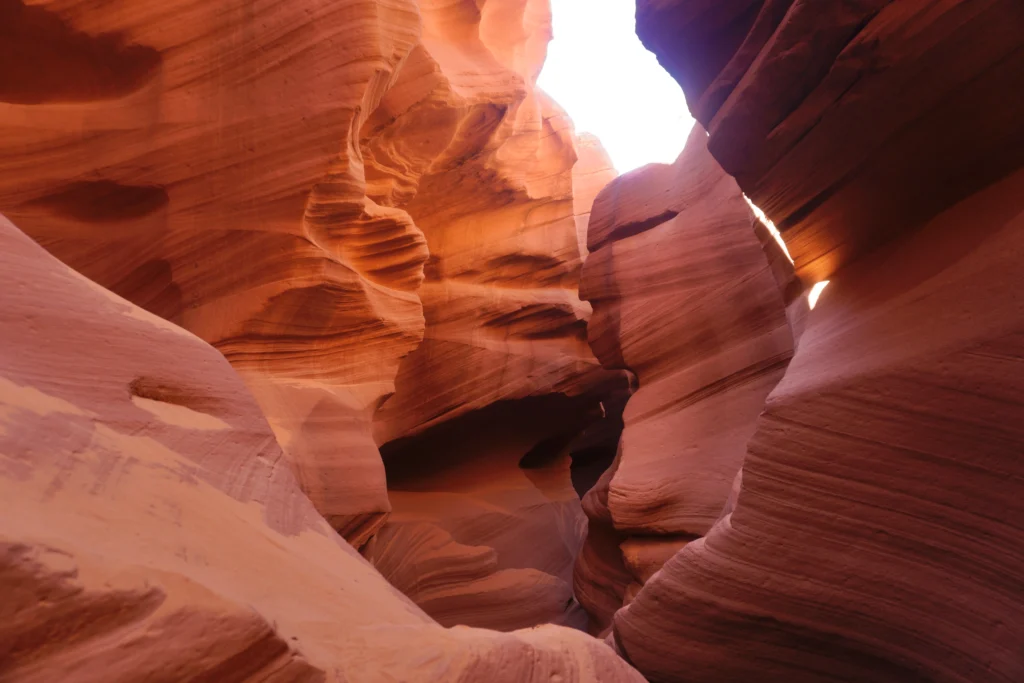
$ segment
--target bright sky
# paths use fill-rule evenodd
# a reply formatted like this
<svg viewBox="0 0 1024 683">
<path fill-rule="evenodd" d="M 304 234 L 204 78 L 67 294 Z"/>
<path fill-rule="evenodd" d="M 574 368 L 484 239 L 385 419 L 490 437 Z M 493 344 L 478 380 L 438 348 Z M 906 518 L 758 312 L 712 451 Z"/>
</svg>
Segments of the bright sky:
<svg viewBox="0 0 1024 683">
<path fill-rule="evenodd" d="M 599 137 L 618 171 L 622 173 L 652 162 L 672 162 L 677 157 L 693 124 L 680 87 L 659 65 L 654 55 L 646 50 L 635 35 L 635 0 L 551 0 L 554 36 L 538 84 L 568 112 L 578 132 L 591 132 Z"/>
</svg>

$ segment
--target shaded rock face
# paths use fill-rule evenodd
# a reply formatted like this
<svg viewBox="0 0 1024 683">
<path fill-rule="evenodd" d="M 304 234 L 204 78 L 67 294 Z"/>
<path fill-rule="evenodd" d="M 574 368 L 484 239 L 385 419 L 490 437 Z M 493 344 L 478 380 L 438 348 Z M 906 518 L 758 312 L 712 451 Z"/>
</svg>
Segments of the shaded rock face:
<svg viewBox="0 0 1024 683">
<path fill-rule="evenodd" d="M 572 567 L 584 537 L 586 522 L 570 479 L 570 441 L 588 419 L 588 399 L 547 396 L 497 403 L 408 438 L 389 443 L 382 449 L 394 511 L 385 525 L 364 550 L 364 555 L 397 587 L 444 625 L 466 624 L 506 630 L 542 623 L 559 623 L 584 628 L 587 617 L 573 599 Z"/>
<path fill-rule="evenodd" d="M 133 305 L 68 269 L 0 216 L 0 552 L 0 679 L 24 681 L 139 681 L 146 680 L 323 681 L 637 681 L 644 680 L 601 643 L 576 631 L 551 625 L 508 635 L 466 628 L 444 629 L 392 587 L 325 522 L 300 489 L 255 400 L 221 354 L 195 336 Z"/>
<path fill-rule="evenodd" d="M 804 0 L 638 0 L 636 32 L 683 87 L 692 113 L 710 134 L 709 150 L 749 197 L 771 217 L 784 236 L 799 273 L 810 283 L 828 278 L 838 268 L 893 236 L 918 228 L 932 216 L 1017 168 L 1024 150 L 1024 133 L 1018 123 L 1024 112 L 1024 94 L 1018 86 L 1024 67 L 1021 41 L 1024 7 L 1012 0 L 869 0 L 822 5 Z"/>
<path fill-rule="evenodd" d="M 766 397 L 781 377 L 792 352 L 792 340 L 780 291 L 753 229 L 754 217 L 732 178 L 725 174 L 707 151 L 705 132 L 696 126 L 678 160 L 672 165 L 652 164 L 613 181 L 597 197 L 589 223 L 589 256 L 584 268 L 581 293 L 595 309 L 588 330 L 591 345 L 605 366 L 632 369 L 639 387 L 626 404 L 623 430 L 615 466 L 588 495 L 584 505 L 591 522 L 589 540 L 576 569 L 577 595 L 594 617 L 594 631 L 607 627 L 611 617 L 681 546 L 707 533 L 724 508 L 746 452 L 746 445 Z"/>
<path fill-rule="evenodd" d="M 146 310 L 177 324 L 221 350 L 255 395 L 304 492 L 333 527 L 361 548 L 380 529 L 395 505 L 409 496 L 389 493 L 378 445 L 420 435 L 421 458 L 429 462 L 435 446 L 426 431 L 499 402 L 554 395 L 573 399 L 564 420 L 579 432 L 611 388 L 624 386 L 622 374 L 603 369 L 585 341 L 590 310 L 577 293 L 584 248 L 579 237 L 595 193 L 615 172 L 594 139 L 577 140 L 568 117 L 534 85 L 551 38 L 548 0 L 490 0 L 478 3 L 441 3 L 432 0 L 300 2 L 287 5 L 232 1 L 217 6 L 183 0 L 141 5 L 129 12 L 110 3 L 0 1 L 0 210 L 64 262 Z M 558 579 L 542 601 L 546 613 L 562 621 L 579 612 L 571 603 L 564 555 L 555 569 L 544 552 L 532 564 L 514 553 L 497 566 L 532 569 Z M 564 467 L 548 504 L 551 514 L 577 520 L 551 530 L 569 550 L 579 543 L 579 502 L 572 508 L 570 474 Z M 491 530 L 476 540 L 445 523 L 460 510 L 425 521 L 475 547 L 508 547 Z M 572 435 L 545 427 L 519 429 L 520 459 L 543 440 Z M 450 571 L 450 581 L 460 585 L 476 575 L 475 561 Z M 444 447 L 489 457 L 484 443 L 452 443 Z M 525 617 L 499 617 L 490 626 L 506 628 L 536 623 Z M 417 545 L 403 549 L 405 572 L 418 567 Z M 447 624 L 448 607 L 430 609 Z M 394 509 L 407 522 L 413 509 Z M 422 475 L 446 491 L 443 479 Z M 522 503 L 536 512 L 540 499 Z"/>
<path fill-rule="evenodd" d="M 1024 678 L 1024 589 L 1019 570 L 1024 539 L 1024 510 L 1021 506 L 1024 322 L 1019 264 L 1024 242 L 1024 152 L 1019 121 L 1024 73 L 1021 5 L 1007 2 L 863 2 L 823 7 L 815 3 L 649 1 L 638 5 L 638 31 L 685 88 L 691 110 L 710 132 L 709 151 L 779 226 L 806 286 L 826 276 L 832 281 L 800 325 L 802 332 L 787 374 L 768 398 L 749 443 L 737 498 L 709 534 L 675 554 L 614 619 L 614 641 L 625 656 L 653 681 L 920 681 L 1008 683 Z"/>
</svg>

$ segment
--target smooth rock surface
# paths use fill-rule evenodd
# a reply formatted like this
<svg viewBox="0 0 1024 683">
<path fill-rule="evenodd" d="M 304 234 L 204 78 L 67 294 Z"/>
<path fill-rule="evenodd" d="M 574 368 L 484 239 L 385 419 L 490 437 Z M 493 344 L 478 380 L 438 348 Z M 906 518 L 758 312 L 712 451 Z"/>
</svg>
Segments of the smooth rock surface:
<svg viewBox="0 0 1024 683">
<path fill-rule="evenodd" d="M 421 42 L 361 133 L 367 153 L 368 192 L 375 201 L 408 211 L 425 236 L 430 254 L 420 290 L 426 323 L 423 342 L 401 362 L 394 391 L 374 416 L 374 436 L 384 455 L 393 514 L 366 555 L 392 581 L 443 624 L 459 623 L 505 630 L 546 622 L 580 624 L 583 614 L 572 598 L 570 571 L 582 537 L 583 512 L 572 486 L 566 449 L 574 434 L 600 415 L 600 402 L 613 386 L 625 384 L 621 373 L 605 371 L 587 346 L 585 325 L 591 309 L 577 295 L 584 249 L 578 229 L 602 183 L 615 174 L 595 138 L 576 139 L 567 115 L 534 85 L 551 35 L 548 0 L 489 0 L 478 4 L 420 2 L 424 28 Z M 519 465 L 540 450 L 542 465 Z"/>
<path fill-rule="evenodd" d="M 1024 677 L 1024 584 L 1019 570 L 1024 546 L 1024 464 L 1020 457 L 1024 426 L 1020 387 L 1024 385 L 1024 284 L 1018 274 L 1024 246 L 1024 173 L 1019 172 L 935 218 L 922 231 L 837 273 L 808 318 L 803 336 L 785 377 L 770 397 L 750 444 L 736 507 L 706 538 L 688 545 L 615 617 L 616 640 L 627 658 L 652 681 L 716 681 L 720 680 L 1011 683 Z"/>
<path fill-rule="evenodd" d="M 443 625 L 465 624 L 507 630 L 543 623 L 558 623 L 585 628 L 586 616 L 572 596 L 572 567 L 585 535 L 586 521 L 571 481 L 569 445 L 574 433 L 594 417 L 586 413 L 587 400 L 550 396 L 496 404 L 440 425 L 416 437 L 395 441 L 382 448 L 394 510 L 387 523 L 364 550 L 364 554 L 395 585 Z"/>
<path fill-rule="evenodd" d="M 1024 5 L 1014 0 L 864 0 L 826 4 L 805 0 L 638 0 L 637 33 L 684 89 L 691 112 L 710 134 L 709 148 L 728 173 L 735 176 L 740 187 L 778 226 L 808 287 L 892 237 L 920 227 L 930 217 L 1019 167 L 1024 151 L 1024 40 Z"/>
<path fill-rule="evenodd" d="M 359 134 L 419 42 L 422 26 L 413 0 L 268 3 L 232 0 L 215 4 L 186 0 L 102 3 L 80 0 L 4 1 L 0 9 L 0 111 L 0 210 L 64 262 L 134 303 L 197 334 L 220 350 L 241 374 L 260 403 L 301 484 L 321 514 L 357 545 L 379 526 L 389 509 L 383 467 L 371 436 L 370 419 L 382 397 L 392 392 L 400 358 L 414 349 L 423 335 L 422 306 L 416 294 L 428 254 L 422 234 L 407 213 L 369 198 Z"/>
<path fill-rule="evenodd" d="M 577 592 L 598 623 L 605 625 L 632 583 L 632 595 L 679 547 L 705 534 L 718 519 L 746 452 L 746 445 L 767 395 L 779 380 L 792 353 L 792 339 L 781 294 L 753 228 L 754 217 L 735 184 L 708 153 L 705 133 L 697 126 L 674 165 L 652 164 L 613 181 L 596 199 L 590 221 L 589 256 L 584 268 L 581 293 L 595 308 L 588 329 L 591 345 L 605 366 L 630 368 L 640 386 L 627 403 L 615 474 L 588 494 L 594 545 L 584 556 L 577 570 Z M 603 546 L 606 560 L 596 564 L 595 556 Z M 600 524 L 610 524 L 613 530 L 596 531 Z M 617 568 L 607 573 L 592 564 Z M 613 550 L 611 533 L 620 547 Z"/>
<path fill-rule="evenodd" d="M 389 681 L 597 681 L 642 683 L 642 678 L 601 643 L 574 630 L 549 626 L 506 635 L 468 628 L 443 629 L 392 587 L 326 524 L 300 489 L 256 402 L 222 356 L 195 336 L 133 305 L 65 267 L 0 216 L 0 524 L 0 679 L 15 681 L 176 681 L 180 680 L 384 682 Z"/>
<path fill-rule="evenodd" d="M 674 555 L 615 618 L 613 643 L 652 681 L 715 682 L 723 680 L 972 683 L 1009 683 L 1024 678 L 1024 592 L 1019 570 L 1024 544 L 1021 388 L 1024 384 L 1024 289 L 1018 270 L 1024 241 L 1024 140 L 1018 121 L 1024 108 L 1024 7 L 1014 2 L 949 0 L 842 3 L 644 0 L 638 3 L 638 31 L 684 87 L 692 113 L 710 130 L 709 150 L 781 230 L 805 287 L 830 279 L 812 311 L 800 305 L 791 279 L 786 298 L 799 345 L 785 376 L 770 396 L 750 442 L 738 491 L 711 532 Z M 788 281 L 775 255 L 772 269 L 780 283 Z"/>
<path fill-rule="evenodd" d="M 491 0 L 475 3 L 443 3 L 432 0 L 348 0 L 287 3 L 144 1 L 125 8 L 82 0 L 8 1 L 0 6 L 0 208 L 57 257 L 117 294 L 211 342 L 238 370 L 261 406 L 303 489 L 327 521 L 359 548 L 379 530 L 393 507 L 378 446 L 506 400 L 545 395 L 587 396 L 595 409 L 616 374 L 605 371 L 586 345 L 585 326 L 590 310 L 576 295 L 583 253 L 577 224 L 611 168 L 595 140 L 577 141 L 567 115 L 534 86 L 550 37 L 549 0 Z M 576 544 L 576 526 L 568 525 L 559 543 Z"/>
</svg>

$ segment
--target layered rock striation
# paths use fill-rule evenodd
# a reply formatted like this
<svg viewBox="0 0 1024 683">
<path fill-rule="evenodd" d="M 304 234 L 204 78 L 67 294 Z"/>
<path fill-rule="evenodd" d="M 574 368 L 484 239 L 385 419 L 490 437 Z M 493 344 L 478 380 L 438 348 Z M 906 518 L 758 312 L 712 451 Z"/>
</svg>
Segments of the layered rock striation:
<svg viewBox="0 0 1024 683">
<path fill-rule="evenodd" d="M 1024 148 L 1024 133 L 1017 123 L 1024 108 L 1024 95 L 1019 87 L 1022 69 L 1021 32 L 1024 8 L 1012 0 L 872 0 L 823 6 L 804 0 L 738 0 L 719 4 L 705 0 L 638 0 L 636 33 L 683 87 L 692 115 L 708 130 L 710 151 L 741 188 L 779 226 L 800 275 L 810 284 L 827 278 L 838 268 L 893 237 L 919 227 L 931 217 L 1017 168 Z"/>
<path fill-rule="evenodd" d="M 393 514 L 367 554 L 385 575 L 444 624 L 460 623 L 508 629 L 549 621 L 580 624 L 583 616 L 572 597 L 571 570 L 583 533 L 583 514 L 571 483 L 567 447 L 574 434 L 597 416 L 601 398 L 623 376 L 603 369 L 586 344 L 586 321 L 591 310 L 577 295 L 582 254 L 577 221 L 588 212 L 599 184 L 613 171 L 594 140 L 577 141 L 568 118 L 535 84 L 550 36 L 550 13 L 546 0 L 517 3 L 487 2 L 472 6 L 422 3 L 423 41 L 363 133 L 375 200 L 407 210 L 424 234 L 431 254 L 420 291 L 426 322 L 423 342 L 400 363 L 395 392 L 374 416 L 374 435 L 384 454 Z"/>
<path fill-rule="evenodd" d="M 781 378 L 794 347 L 783 300 L 753 227 L 755 219 L 736 185 L 708 153 L 705 132 L 696 126 L 674 165 L 652 164 L 611 182 L 597 198 L 589 222 L 588 255 L 580 292 L 595 308 L 588 330 L 591 345 L 606 367 L 631 369 L 639 387 L 627 402 L 617 461 L 584 502 L 591 524 L 588 545 L 577 566 L 577 592 L 600 628 L 683 545 L 706 534 L 722 511 L 746 453 L 746 445 L 768 393 Z"/>
<path fill-rule="evenodd" d="M 408 492 L 451 491 L 441 474 L 450 459 L 502 462 L 510 491 L 481 528 L 464 529 L 462 506 L 418 521 L 473 552 L 445 552 L 444 590 L 453 595 L 451 608 L 432 598 L 428 608 L 443 621 L 513 628 L 551 620 L 579 622 L 568 577 L 582 534 L 582 514 L 561 456 L 567 442 L 600 412 L 600 400 L 623 376 L 603 369 L 585 342 L 589 307 L 576 295 L 583 254 L 579 228 L 601 183 L 614 173 L 595 140 L 577 141 L 568 117 L 534 85 L 551 36 L 548 1 L 459 3 L 360 0 L 268 6 L 233 1 L 215 8 L 184 0 L 123 10 L 108 4 L 11 0 L 0 4 L 0 47 L 11 57 L 0 68 L 0 208 L 63 262 L 141 307 L 198 335 L 224 354 L 257 398 L 301 486 L 321 514 L 356 547 L 365 546 Z M 498 404 L 509 408 L 502 420 L 517 425 L 516 453 L 471 437 L 435 443 L 433 429 Z M 438 558 L 394 527 L 369 555 L 401 589 L 420 595 L 403 577 L 427 571 Z M 534 420 L 535 410 L 512 403 L 543 396 L 565 401 L 563 422 Z M 424 461 L 414 482 L 405 464 L 386 471 L 377 447 L 387 444 Z M 516 550 L 525 527 L 548 529 L 551 547 L 532 558 Z M 501 571 L 501 584 L 483 612 L 457 606 L 480 595 L 481 577 Z M 543 485 L 517 463 L 539 446 L 553 469 Z M 396 510 L 396 525 L 415 522 L 418 504 Z M 484 501 L 492 483 L 481 477 L 478 490 L 460 492 Z M 481 575 L 477 554 L 484 549 L 498 559 Z M 528 589 L 543 597 L 516 614 Z M 392 551 L 404 567 L 393 573 Z"/>
<path fill-rule="evenodd" d="M 416 3 L 350 0 L 334 3 L 257 4 L 236 0 L 214 5 L 188 0 L 134 5 L 130 11 L 111 3 L 6 1 L 1 5 L 0 40 L 9 56 L 0 67 L 0 209 L 60 259 L 117 294 L 209 341 L 228 358 L 258 399 L 302 486 L 323 516 L 355 543 L 363 542 L 389 511 L 383 467 L 371 436 L 370 419 L 382 397 L 392 392 L 400 358 L 415 348 L 423 335 L 422 307 L 416 292 L 428 254 L 425 239 L 407 213 L 369 198 L 359 134 L 419 42 L 421 30 Z"/>
<path fill-rule="evenodd" d="M 778 225 L 806 287 L 825 277 L 831 281 L 805 319 L 795 355 L 782 381 L 769 397 L 750 441 L 735 506 L 704 538 L 686 545 L 614 620 L 615 643 L 629 660 L 654 681 L 920 681 L 1008 683 L 1024 677 L 1021 558 L 1024 536 L 1020 457 L 1024 343 L 1024 313 L 1018 263 L 1024 243 L 1024 146 L 1017 121 L 1024 107 L 1017 84 L 1024 82 L 1021 5 L 1007 2 L 869 2 L 830 7 L 801 2 L 650 2 L 638 6 L 638 32 L 683 85 L 693 114 L 710 130 L 709 151 Z"/>
<path fill-rule="evenodd" d="M 0 371 L 0 633 L 0 679 L 24 681 L 192 680 L 359 681 L 425 680 L 456 681 L 642 681 L 608 647 L 576 631 L 551 626 L 510 634 L 440 627 L 390 585 L 330 528 L 301 491 L 268 424 L 246 387 L 221 355 L 193 335 L 133 305 L 65 267 L 0 216 Z"/>
</svg>

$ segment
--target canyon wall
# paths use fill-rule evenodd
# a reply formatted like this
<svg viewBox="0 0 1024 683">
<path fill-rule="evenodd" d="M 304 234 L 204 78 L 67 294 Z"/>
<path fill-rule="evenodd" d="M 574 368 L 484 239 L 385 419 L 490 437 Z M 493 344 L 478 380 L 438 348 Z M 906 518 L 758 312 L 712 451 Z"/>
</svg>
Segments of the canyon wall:
<svg viewBox="0 0 1024 683">
<path fill-rule="evenodd" d="M 424 322 L 417 290 L 428 254 L 425 239 L 406 212 L 370 199 L 359 133 L 409 60 L 422 32 L 414 1 L 347 0 L 332 3 L 140 2 L 127 11 L 117 3 L 7 0 L 0 5 L 1 81 L 0 99 L 0 209 L 51 252 L 83 274 L 147 310 L 195 333 L 222 351 L 256 395 L 303 488 L 326 519 L 355 544 L 364 542 L 389 511 L 384 470 L 372 439 L 370 420 L 382 397 L 392 392 L 400 359 L 420 343 Z"/>
<path fill-rule="evenodd" d="M 746 453 L 746 445 L 768 393 L 781 378 L 794 346 L 781 294 L 753 228 L 755 219 L 733 179 L 724 173 L 708 152 L 706 133 L 697 125 L 674 165 L 652 164 L 612 181 L 595 200 L 589 224 L 588 255 L 580 293 L 593 304 L 594 313 L 588 328 L 590 344 L 606 367 L 631 369 L 640 387 L 627 402 L 616 464 L 583 501 L 590 520 L 588 543 L 576 568 L 577 594 L 595 619 L 596 631 L 608 625 L 611 617 L 678 549 L 708 532 L 725 505 Z"/>
<path fill-rule="evenodd" d="M 571 629 L 549 626 L 508 634 L 466 628 L 444 629 L 393 588 L 328 525 L 304 495 L 255 400 L 222 355 L 195 336 L 109 292 L 55 260 L 0 215 L 0 557 L 0 679 L 14 681 L 180 681 L 185 680 L 323 682 L 433 681 L 642 682 L 642 678 L 602 643 Z"/>
<path fill-rule="evenodd" d="M 1018 276 L 1024 245 L 1024 35 L 1024 6 L 1014 2 L 952 0 L 839 3 L 673 0 L 644 0 L 638 4 L 638 33 L 683 86 L 693 115 L 708 131 L 712 155 L 779 227 L 804 286 L 831 280 L 804 321 L 793 360 L 769 397 L 749 444 L 737 499 L 709 533 L 676 553 L 614 619 L 614 642 L 651 681 L 905 681 L 1010 683 L 1024 678 L 1024 587 L 1019 570 L 1024 540 L 1021 388 L 1024 384 L 1024 281 Z"/>
<path fill-rule="evenodd" d="M 583 535 L 584 519 L 569 473 L 568 441 L 597 415 L 601 398 L 622 376 L 602 369 L 585 341 L 589 308 L 577 295 L 582 258 L 576 216 L 585 214 L 607 166 L 589 141 L 581 164 L 569 118 L 535 86 L 551 31 L 547 0 L 516 3 L 443 4 L 421 3 L 424 25 L 422 48 L 444 79 L 418 79 L 396 84 L 394 94 L 431 104 L 401 113 L 386 95 L 382 109 L 387 128 L 365 131 L 376 174 L 388 175 L 390 186 L 410 185 L 409 168 L 418 169 L 414 196 L 395 203 L 410 213 L 426 238 L 430 254 L 420 291 L 426 322 L 424 340 L 399 366 L 395 392 L 375 415 L 374 433 L 384 457 L 393 514 L 366 554 L 394 584 L 427 608 L 440 621 L 509 629 L 548 621 L 580 624 L 585 615 L 574 605 L 570 573 Z M 452 121 L 453 146 L 421 168 L 408 160 L 396 161 L 400 152 L 437 137 L 441 115 Z"/>
<path fill-rule="evenodd" d="M 599 184 L 613 172 L 593 139 L 578 144 L 566 114 L 534 86 L 551 35 L 548 0 L 446 3 L 427 0 L 254 3 L 141 2 L 127 11 L 113 3 L 0 1 L 0 209 L 59 259 L 117 294 L 204 339 L 224 354 L 255 395 L 303 489 L 320 513 L 356 547 L 365 547 L 394 511 L 392 523 L 366 553 L 393 582 L 446 624 L 465 623 L 507 629 L 548 621 L 580 623 L 571 588 L 572 565 L 583 535 L 583 515 L 570 479 L 565 443 L 599 415 L 602 396 L 624 383 L 623 374 L 604 370 L 585 342 L 589 307 L 576 295 L 584 250 L 579 229 Z M 482 439 L 474 431 L 504 410 L 497 423 L 515 425 L 515 447 Z M 536 419 L 543 403 L 519 401 L 550 398 L 564 419 Z M 471 482 L 475 460 L 495 465 Z M 527 589 L 537 596 L 532 606 L 521 598 Z M 386 468 L 377 446 L 391 453 Z"/>
</svg>

